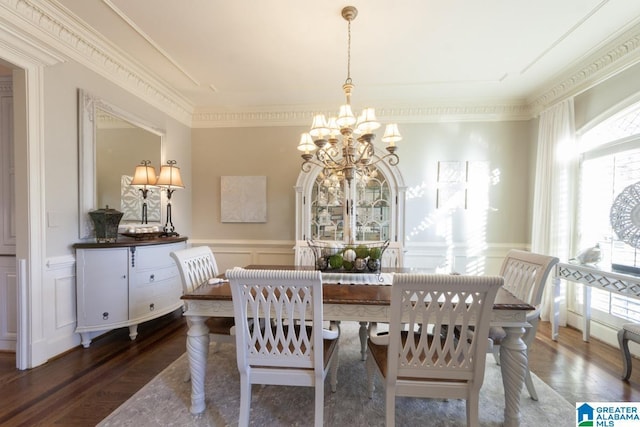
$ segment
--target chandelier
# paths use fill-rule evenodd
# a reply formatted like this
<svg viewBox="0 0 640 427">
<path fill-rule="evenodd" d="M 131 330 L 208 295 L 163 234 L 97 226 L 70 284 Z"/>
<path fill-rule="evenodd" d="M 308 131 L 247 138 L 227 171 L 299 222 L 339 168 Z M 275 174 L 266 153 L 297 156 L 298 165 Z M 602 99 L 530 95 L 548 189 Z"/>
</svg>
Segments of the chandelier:
<svg viewBox="0 0 640 427">
<path fill-rule="evenodd" d="M 375 136 L 374 131 L 380 127 L 380 123 L 376 119 L 374 108 L 365 108 L 357 118 L 352 112 L 351 103 L 351 95 L 354 87 L 350 74 L 351 52 L 351 23 L 357 15 L 357 9 L 352 6 L 346 6 L 342 11 L 342 16 L 348 23 L 347 77 L 343 89 L 346 99 L 346 104 L 341 106 L 337 117 L 332 117 L 327 120 L 323 114 L 315 115 L 309 133 L 303 133 L 297 148 L 304 153 L 300 156 L 304 160 L 301 166 L 302 172 L 310 172 L 313 165 L 323 167 L 323 175 L 328 176 L 338 173 L 350 184 L 357 174 L 369 175 L 372 166 L 383 160 L 394 166 L 398 164 L 399 158 L 395 153 L 396 147 L 395 143 L 402 139 L 397 124 L 387 124 L 382 141 L 388 144 L 386 148 L 388 153 L 381 157 L 375 157 L 375 149 L 373 143 Z"/>
</svg>

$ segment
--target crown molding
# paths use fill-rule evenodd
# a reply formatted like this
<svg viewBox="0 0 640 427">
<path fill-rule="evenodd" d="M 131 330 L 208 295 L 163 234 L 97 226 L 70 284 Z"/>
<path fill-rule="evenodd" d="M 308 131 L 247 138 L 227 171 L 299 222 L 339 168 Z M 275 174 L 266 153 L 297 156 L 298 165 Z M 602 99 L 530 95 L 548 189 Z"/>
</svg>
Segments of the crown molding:
<svg viewBox="0 0 640 427">
<path fill-rule="evenodd" d="M 568 72 L 556 78 L 544 89 L 540 89 L 537 96 L 533 97 L 529 100 L 529 105 L 535 116 L 547 108 L 563 100 L 577 95 L 583 92 L 640 61 L 640 23 L 636 23 L 614 40 L 603 47 L 578 66 L 570 68 Z"/>
<path fill-rule="evenodd" d="M 0 0 L 0 21 L 7 24 L 3 31 L 31 46 L 50 54 L 47 63 L 54 63 L 72 59 L 78 62 L 139 97 L 181 123 L 196 128 L 215 127 L 308 126 L 315 111 L 322 111 L 309 106 L 250 108 L 235 110 L 224 110 L 208 108 L 194 108 L 190 101 L 149 72 L 136 65 L 134 60 L 102 38 L 91 29 L 72 19 L 62 6 L 53 0 Z M 378 117 L 407 123 L 414 122 L 479 121 L 527 120 L 534 117 L 541 111 L 558 102 L 587 90 L 605 79 L 640 61 L 640 23 L 634 23 L 628 30 L 577 66 L 569 67 L 566 73 L 552 79 L 526 100 L 488 100 L 482 105 L 480 100 L 455 102 L 448 100 L 446 105 L 435 105 L 433 101 L 423 105 L 397 106 L 378 110 Z"/>
<path fill-rule="evenodd" d="M 20 30 L 22 38 L 47 50 L 59 53 L 63 59 L 73 59 L 121 87 L 138 96 L 147 102 L 185 125 L 189 126 L 191 122 L 192 105 L 175 91 L 135 64 L 127 55 L 104 41 L 97 33 L 71 18 L 57 2 L 51 1 L 47 2 L 35 0 L 0 0 L 4 17 Z"/>
<path fill-rule="evenodd" d="M 402 123 L 410 123 L 488 121 L 501 121 L 528 120 L 533 116 L 528 105 L 520 103 L 501 102 L 479 105 L 476 100 L 475 104 L 459 105 L 417 105 L 397 106 L 386 108 L 376 108 L 376 114 L 380 120 Z M 279 108 L 269 109 L 249 109 L 241 111 L 221 111 L 213 109 L 196 108 L 193 115 L 192 128 L 255 127 L 286 126 L 308 126 L 311 122 L 314 115 L 321 111 L 327 114 L 331 111 L 327 108 L 313 108 L 308 106 L 288 109 Z"/>
</svg>

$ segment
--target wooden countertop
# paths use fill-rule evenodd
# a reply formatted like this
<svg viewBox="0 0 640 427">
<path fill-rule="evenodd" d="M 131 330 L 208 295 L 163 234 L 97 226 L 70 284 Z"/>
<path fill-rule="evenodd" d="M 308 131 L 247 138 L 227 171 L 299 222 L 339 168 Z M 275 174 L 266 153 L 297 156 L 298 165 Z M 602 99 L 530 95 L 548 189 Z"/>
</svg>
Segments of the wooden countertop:
<svg viewBox="0 0 640 427">
<path fill-rule="evenodd" d="M 164 244 L 182 242 L 188 240 L 188 237 L 184 236 L 179 236 L 159 237 L 151 239 L 140 239 L 124 236 L 118 236 L 116 243 L 98 243 L 94 241 L 92 242 L 80 242 L 73 244 L 73 248 L 78 249 L 110 248 L 141 246 Z"/>
</svg>

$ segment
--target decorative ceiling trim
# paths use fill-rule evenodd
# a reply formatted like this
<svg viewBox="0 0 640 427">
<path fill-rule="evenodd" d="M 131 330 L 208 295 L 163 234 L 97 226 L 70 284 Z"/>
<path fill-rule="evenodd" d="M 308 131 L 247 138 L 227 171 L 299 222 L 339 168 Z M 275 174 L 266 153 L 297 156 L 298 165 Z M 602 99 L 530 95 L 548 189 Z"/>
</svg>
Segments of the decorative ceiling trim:
<svg viewBox="0 0 640 427">
<path fill-rule="evenodd" d="M 377 108 L 376 113 L 380 120 L 391 120 L 401 123 L 417 123 L 458 121 L 462 122 L 475 121 L 504 121 L 527 120 L 533 117 L 529 107 L 523 104 L 498 103 L 493 105 L 488 105 L 410 106 L 402 106 L 387 108 Z M 311 122 L 314 115 L 319 113 L 318 109 L 305 107 L 286 111 L 280 110 L 221 111 L 202 109 L 195 109 L 193 116 L 192 128 L 199 128 L 294 126 L 308 126 Z"/>
<path fill-rule="evenodd" d="M 7 18 L 24 32 L 23 37 L 39 44 L 46 43 L 49 47 L 78 62 L 139 97 L 185 125 L 190 125 L 193 106 L 172 89 L 138 67 L 124 54 L 109 46 L 95 33 L 85 26 L 73 21 L 56 3 L 48 3 L 29 0 L 0 0 L 4 8 L 13 12 Z"/>
<path fill-rule="evenodd" d="M 629 30 L 582 63 L 582 65 L 572 69 L 561 78 L 557 80 L 545 91 L 540 90 L 539 95 L 532 98 L 529 103 L 531 109 L 536 115 L 545 109 L 565 99 L 583 92 L 615 74 L 640 61 L 640 24 L 636 24 Z"/>
<path fill-rule="evenodd" d="M 1 19 L 11 24 L 12 33 L 34 46 L 51 51 L 51 59 L 61 61 L 71 58 L 139 97 L 181 123 L 193 127 L 284 126 L 309 125 L 313 112 L 307 107 L 277 107 L 224 111 L 201 108 L 194 110 L 194 106 L 174 89 L 135 64 L 134 60 L 115 48 L 86 26 L 73 20 L 56 1 L 47 2 L 38 0 L 0 0 L 0 6 L 3 10 Z M 541 111 L 562 100 L 580 93 L 640 60 L 640 23 L 636 23 L 619 37 L 578 66 L 573 67 L 560 77 L 552 79 L 549 84 L 537 91 L 525 101 L 489 102 L 485 105 L 478 105 L 478 100 L 466 106 L 463 101 L 457 105 L 422 105 L 389 108 L 377 114 L 382 118 L 387 117 L 402 122 L 483 121 L 526 120 L 533 118 Z"/>
</svg>

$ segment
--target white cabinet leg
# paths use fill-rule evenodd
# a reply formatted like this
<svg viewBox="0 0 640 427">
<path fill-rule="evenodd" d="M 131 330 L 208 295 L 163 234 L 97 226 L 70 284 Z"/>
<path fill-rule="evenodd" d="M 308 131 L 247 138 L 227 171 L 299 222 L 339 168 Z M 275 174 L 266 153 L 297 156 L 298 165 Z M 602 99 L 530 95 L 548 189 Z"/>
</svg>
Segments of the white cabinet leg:
<svg viewBox="0 0 640 427">
<path fill-rule="evenodd" d="M 137 338 L 138 332 L 137 333 L 138 325 L 136 324 L 129 326 L 129 336 L 131 340 L 135 340 Z"/>
<path fill-rule="evenodd" d="M 81 342 L 84 348 L 89 348 L 90 345 L 92 340 L 91 337 L 90 332 L 82 332 L 81 334 L 80 332 L 81 338 Z"/>
</svg>

